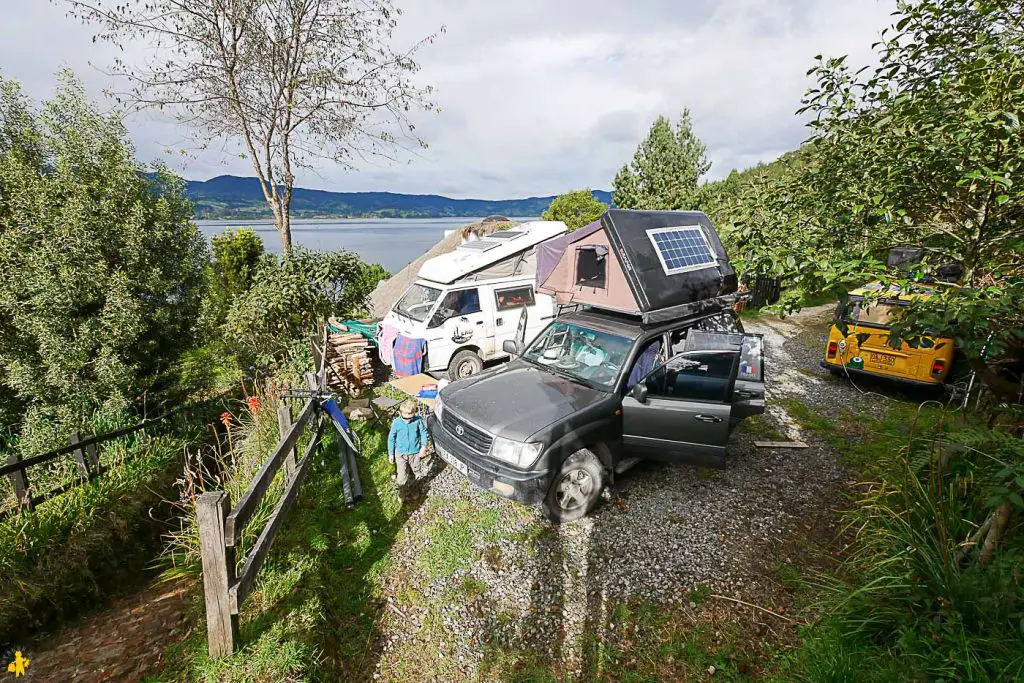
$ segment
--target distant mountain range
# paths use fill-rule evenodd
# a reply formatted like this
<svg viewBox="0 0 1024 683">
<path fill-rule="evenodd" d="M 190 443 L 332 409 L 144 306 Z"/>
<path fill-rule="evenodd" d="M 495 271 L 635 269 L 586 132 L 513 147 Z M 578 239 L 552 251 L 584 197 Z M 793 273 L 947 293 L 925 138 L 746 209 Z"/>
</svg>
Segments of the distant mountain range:
<svg viewBox="0 0 1024 683">
<path fill-rule="evenodd" d="M 412 218 L 456 217 L 478 217 L 491 215 L 522 216 L 539 216 L 549 205 L 554 196 L 504 200 L 456 199 L 436 195 L 417 195 L 383 192 L 335 192 L 295 188 L 292 201 L 292 217 L 300 218 L 379 217 Z M 187 181 L 187 193 L 195 204 L 196 219 L 264 219 L 272 217 L 256 178 L 224 175 L 205 181 Z M 594 196 L 605 203 L 611 204 L 611 193 L 603 191 L 593 191 Z"/>
</svg>

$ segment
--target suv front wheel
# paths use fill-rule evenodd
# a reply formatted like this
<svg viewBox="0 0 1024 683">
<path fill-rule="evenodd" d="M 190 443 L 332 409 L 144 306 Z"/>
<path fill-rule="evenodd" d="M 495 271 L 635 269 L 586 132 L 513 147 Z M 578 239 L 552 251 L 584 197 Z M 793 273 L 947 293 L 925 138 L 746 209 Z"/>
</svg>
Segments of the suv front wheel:
<svg viewBox="0 0 1024 683">
<path fill-rule="evenodd" d="M 543 503 L 543 512 L 554 524 L 574 521 L 583 517 L 590 512 L 596 503 L 603 487 L 603 468 L 597 456 L 588 449 L 581 449 L 566 459 L 554 477 L 551 486 Z"/>
</svg>

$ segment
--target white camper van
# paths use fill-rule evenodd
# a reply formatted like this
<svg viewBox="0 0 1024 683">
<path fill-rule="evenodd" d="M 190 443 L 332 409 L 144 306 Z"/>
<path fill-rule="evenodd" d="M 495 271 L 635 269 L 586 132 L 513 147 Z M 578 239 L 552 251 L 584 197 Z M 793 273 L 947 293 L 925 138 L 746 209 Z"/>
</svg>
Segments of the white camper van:
<svg viewBox="0 0 1024 683">
<path fill-rule="evenodd" d="M 418 279 L 393 306 L 381 324 L 393 326 L 402 335 L 426 340 L 424 371 L 447 372 L 452 380 L 464 378 L 479 372 L 486 361 L 509 357 L 502 350 L 504 340 L 515 339 L 524 308 L 526 312 L 525 341 L 529 342 L 557 314 L 554 298 L 535 292 L 536 247 L 539 243 L 565 233 L 567 226 L 561 221 L 536 221 L 521 224 L 510 230 L 492 233 L 480 239 L 465 242 L 453 251 L 426 261 L 420 269 Z"/>
</svg>

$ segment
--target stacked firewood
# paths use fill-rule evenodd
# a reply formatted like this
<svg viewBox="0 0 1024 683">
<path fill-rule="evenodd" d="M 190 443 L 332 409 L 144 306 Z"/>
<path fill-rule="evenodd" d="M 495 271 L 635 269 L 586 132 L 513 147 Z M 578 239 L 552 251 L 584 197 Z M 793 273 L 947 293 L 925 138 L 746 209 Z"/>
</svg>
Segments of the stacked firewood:
<svg viewBox="0 0 1024 683">
<path fill-rule="evenodd" d="M 373 384 L 373 368 L 370 353 L 371 347 L 367 339 L 362 334 L 346 332 L 329 332 L 326 347 L 326 359 L 328 368 L 327 379 L 328 386 L 333 390 L 342 391 L 351 395 L 358 394 L 365 387 Z"/>
</svg>

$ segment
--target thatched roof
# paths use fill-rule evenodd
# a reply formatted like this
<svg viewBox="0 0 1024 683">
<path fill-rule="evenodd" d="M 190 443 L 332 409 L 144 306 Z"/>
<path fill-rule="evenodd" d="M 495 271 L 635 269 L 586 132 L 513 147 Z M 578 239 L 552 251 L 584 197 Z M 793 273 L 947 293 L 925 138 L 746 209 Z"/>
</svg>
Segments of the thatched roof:
<svg viewBox="0 0 1024 683">
<path fill-rule="evenodd" d="M 466 225 L 444 238 L 422 256 L 413 261 L 400 271 L 388 279 L 380 282 L 370 296 L 369 308 L 371 316 L 377 319 L 383 318 L 406 289 L 416 280 L 422 264 L 427 260 L 455 250 L 462 242 L 463 238 L 474 232 L 478 237 L 493 232 L 510 229 L 520 224 L 507 219 L 495 221 L 493 217 L 479 222 Z"/>
</svg>

